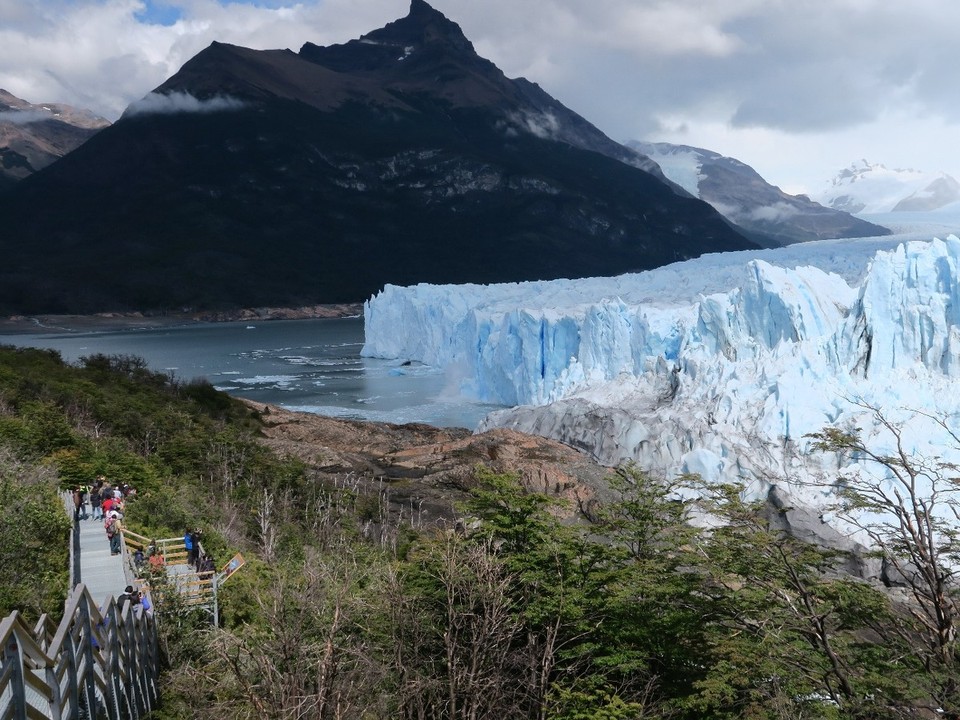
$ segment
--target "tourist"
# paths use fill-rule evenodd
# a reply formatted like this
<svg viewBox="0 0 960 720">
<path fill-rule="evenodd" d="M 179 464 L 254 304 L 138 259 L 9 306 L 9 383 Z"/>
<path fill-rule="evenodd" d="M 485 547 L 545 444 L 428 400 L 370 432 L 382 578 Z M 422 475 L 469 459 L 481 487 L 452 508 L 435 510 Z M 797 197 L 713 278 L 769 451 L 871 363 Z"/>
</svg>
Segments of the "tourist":
<svg viewBox="0 0 960 720">
<path fill-rule="evenodd" d="M 100 475 L 97 479 L 91 490 L 89 495 L 91 504 L 92 514 L 92 520 L 99 520 L 103 518 L 101 489 L 105 480 L 104 476 Z"/>
<path fill-rule="evenodd" d="M 194 566 L 197 571 L 199 571 L 201 548 L 201 543 L 200 539 L 201 535 L 201 531 L 197 529 L 191 532 L 191 541 L 193 550 L 192 561 L 189 563 Z"/>
<path fill-rule="evenodd" d="M 80 486 L 76 486 L 73 490 L 72 496 L 75 510 L 74 513 L 74 520 L 79 521 L 83 512 L 83 493 Z"/>
<path fill-rule="evenodd" d="M 104 515 L 110 512 L 115 503 L 112 489 L 109 483 L 105 483 L 101 490 L 101 501 L 102 511 Z"/>
<path fill-rule="evenodd" d="M 134 607 L 134 609 L 138 617 L 152 617 L 153 613 L 152 604 L 149 598 L 149 595 L 145 594 L 140 590 L 137 590 L 137 595 L 138 601 Z"/>
<path fill-rule="evenodd" d="M 194 534 L 188 529 L 186 529 L 183 538 L 184 545 L 186 552 L 186 563 L 190 565 L 194 565 L 194 553 L 195 551 L 193 542 Z"/>
<path fill-rule="evenodd" d="M 107 514 L 107 518 L 105 522 L 105 527 L 112 555 L 117 555 L 121 553 L 121 535 L 122 529 L 121 525 L 120 514 L 115 510 L 110 510 Z"/>
<path fill-rule="evenodd" d="M 147 549 L 147 553 L 148 573 L 152 576 L 164 574 L 164 567 L 165 561 L 162 553 L 157 545 L 157 541 L 153 540 Z"/>
</svg>

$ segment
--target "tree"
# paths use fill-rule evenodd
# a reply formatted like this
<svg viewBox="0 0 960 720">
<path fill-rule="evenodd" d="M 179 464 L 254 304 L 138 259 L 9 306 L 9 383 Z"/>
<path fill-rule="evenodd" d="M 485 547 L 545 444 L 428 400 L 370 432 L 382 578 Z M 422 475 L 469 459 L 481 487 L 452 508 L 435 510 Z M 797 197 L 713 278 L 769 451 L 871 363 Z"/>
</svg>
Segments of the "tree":
<svg viewBox="0 0 960 720">
<path fill-rule="evenodd" d="M 704 486 L 704 509 L 721 523 L 704 536 L 705 570 L 709 573 L 712 608 L 709 670 L 693 703 L 693 707 L 733 710 L 735 716 L 791 718 L 796 717 L 914 717 L 916 666 L 902 657 L 902 645 L 890 630 L 894 623 L 889 600 L 875 588 L 835 571 L 842 552 L 804 542 L 777 528 L 763 502 L 744 500 L 744 488 L 736 484 Z"/>
<path fill-rule="evenodd" d="M 0 517 L 0 618 L 17 608 L 33 620 L 45 611 L 56 617 L 67 595 L 67 565 L 70 531 L 73 523 L 65 511 L 63 501 L 57 491 L 57 477 L 50 467 L 31 464 L 20 460 L 4 447 L 0 447 L 0 506 L 6 510 Z"/>
<path fill-rule="evenodd" d="M 256 621 L 227 630 L 214 631 L 213 660 L 203 671 L 210 674 L 219 696 L 208 708 L 208 717 L 256 717 L 266 719 L 331 718 L 375 716 L 381 678 L 373 661 L 365 626 L 370 606 L 364 589 L 378 565 L 366 556 L 357 556 L 355 549 L 345 545 L 321 556 L 309 552 L 304 562 L 276 568 L 266 579 L 270 585 L 257 588 L 244 601 L 256 601 Z"/>
<path fill-rule="evenodd" d="M 878 408 L 864 405 L 889 442 L 890 453 L 875 450 L 863 440 L 861 429 L 827 428 L 811 435 L 817 449 L 857 462 L 841 473 L 835 485 L 841 500 L 834 509 L 838 516 L 860 530 L 894 570 L 899 582 L 905 584 L 911 600 L 906 604 L 906 623 L 900 633 L 925 671 L 936 708 L 950 716 L 960 716 L 960 670 L 957 631 L 960 596 L 957 579 L 960 548 L 957 523 L 960 518 L 960 482 L 957 465 L 937 457 L 925 457 L 909 449 L 905 436 L 906 423 L 894 422 Z M 917 411 L 913 416 L 927 418 L 952 441 L 954 448 L 960 450 L 960 438 L 944 419 Z"/>
</svg>

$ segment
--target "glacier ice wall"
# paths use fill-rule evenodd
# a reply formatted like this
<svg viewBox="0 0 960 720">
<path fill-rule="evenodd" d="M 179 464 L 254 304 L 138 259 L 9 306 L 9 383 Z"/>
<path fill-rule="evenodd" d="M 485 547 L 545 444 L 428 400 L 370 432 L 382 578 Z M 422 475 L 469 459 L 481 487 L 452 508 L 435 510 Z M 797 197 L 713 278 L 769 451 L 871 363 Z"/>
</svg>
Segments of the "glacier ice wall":
<svg viewBox="0 0 960 720">
<path fill-rule="evenodd" d="M 807 435 L 831 424 L 861 428 L 870 442 L 889 442 L 869 407 L 880 407 L 891 420 L 904 420 L 915 410 L 956 420 L 960 411 L 960 240 L 952 236 L 946 240 L 914 241 L 893 247 L 851 242 L 845 245 L 813 243 L 790 254 L 711 256 L 644 273 L 613 278 L 490 286 L 388 286 L 365 305 L 365 355 L 415 360 L 442 368 L 458 378 L 464 395 L 511 407 L 488 415 L 479 428 L 506 426 L 555 438 L 586 450 L 608 466 L 628 459 L 667 475 L 695 471 L 708 480 L 746 479 L 761 493 L 778 483 L 819 506 L 826 491 L 811 489 L 810 476 L 836 469 L 838 459 L 810 455 Z M 942 455 L 949 438 L 923 415 L 912 420 L 905 439 L 926 456 Z"/>
</svg>

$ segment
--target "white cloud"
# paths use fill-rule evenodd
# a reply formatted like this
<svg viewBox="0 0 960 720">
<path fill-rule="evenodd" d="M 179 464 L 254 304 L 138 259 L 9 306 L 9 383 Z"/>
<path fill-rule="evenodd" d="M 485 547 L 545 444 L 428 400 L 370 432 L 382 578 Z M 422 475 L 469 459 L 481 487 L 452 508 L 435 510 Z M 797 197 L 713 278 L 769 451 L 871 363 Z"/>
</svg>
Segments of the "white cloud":
<svg viewBox="0 0 960 720">
<path fill-rule="evenodd" d="M 148 114 L 208 113 L 239 110 L 244 107 L 244 103 L 237 99 L 225 96 L 218 96 L 207 99 L 199 99 L 186 92 L 174 92 L 167 94 L 152 92 L 140 100 L 130 104 L 124 113 L 124 117 Z"/>
<path fill-rule="evenodd" d="M 553 114 L 548 112 L 535 114 L 527 113 L 520 115 L 513 115 L 510 119 L 528 132 L 542 139 L 551 139 L 556 137 L 560 128 L 560 123 Z"/>
</svg>

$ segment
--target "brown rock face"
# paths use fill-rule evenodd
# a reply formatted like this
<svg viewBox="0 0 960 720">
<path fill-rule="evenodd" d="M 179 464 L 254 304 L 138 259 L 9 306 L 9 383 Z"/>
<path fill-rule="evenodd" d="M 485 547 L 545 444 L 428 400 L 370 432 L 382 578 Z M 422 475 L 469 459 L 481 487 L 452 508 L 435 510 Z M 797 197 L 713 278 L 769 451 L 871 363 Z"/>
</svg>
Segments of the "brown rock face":
<svg viewBox="0 0 960 720">
<path fill-rule="evenodd" d="M 462 428 L 439 428 L 422 424 L 401 425 L 338 419 L 311 414 L 287 411 L 274 406 L 244 401 L 261 415 L 264 425 L 264 442 L 282 456 L 298 458 L 318 472 L 329 475 L 353 473 L 371 483 L 384 484 L 390 491 L 390 500 L 392 504 L 424 508 L 433 518 L 451 520 L 456 516 L 456 504 L 465 498 L 478 466 L 499 474 L 514 474 L 527 489 L 564 500 L 564 514 L 571 517 L 590 510 L 604 492 L 606 477 L 610 471 L 579 451 L 551 440 L 510 430 L 498 429 L 475 435 Z"/>
</svg>

